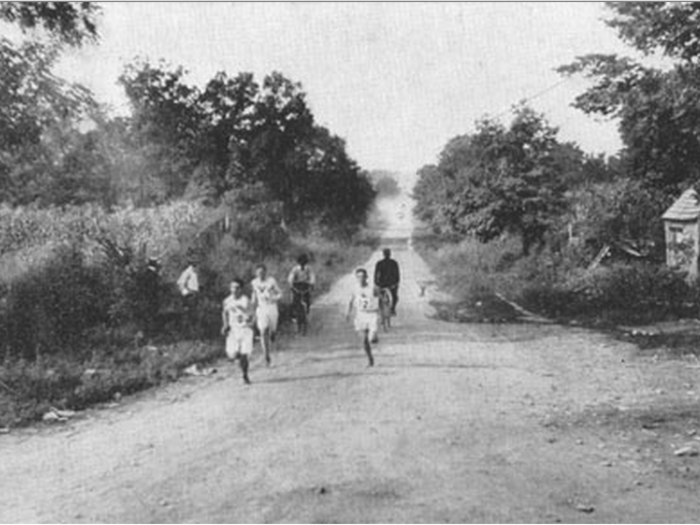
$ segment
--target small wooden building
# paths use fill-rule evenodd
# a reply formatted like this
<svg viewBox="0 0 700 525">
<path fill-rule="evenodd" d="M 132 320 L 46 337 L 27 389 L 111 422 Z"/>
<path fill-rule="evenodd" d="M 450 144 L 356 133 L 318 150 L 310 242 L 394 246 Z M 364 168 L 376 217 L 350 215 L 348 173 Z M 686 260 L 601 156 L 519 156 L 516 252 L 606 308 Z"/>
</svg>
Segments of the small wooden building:
<svg viewBox="0 0 700 525">
<path fill-rule="evenodd" d="M 698 258 L 700 254 L 700 203 L 697 192 L 693 189 L 689 189 L 682 194 L 662 216 L 664 222 L 666 247 L 666 260 L 669 267 L 688 272 L 689 280 L 696 280 L 698 276 Z"/>
</svg>

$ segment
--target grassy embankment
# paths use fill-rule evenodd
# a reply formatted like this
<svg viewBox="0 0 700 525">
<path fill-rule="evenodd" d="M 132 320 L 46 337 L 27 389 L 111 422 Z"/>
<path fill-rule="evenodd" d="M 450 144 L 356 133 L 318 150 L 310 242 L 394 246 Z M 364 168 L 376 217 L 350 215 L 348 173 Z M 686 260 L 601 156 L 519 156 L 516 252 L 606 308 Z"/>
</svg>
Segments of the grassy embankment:
<svg viewBox="0 0 700 525">
<path fill-rule="evenodd" d="M 453 304 L 437 305 L 440 317 L 449 320 L 468 322 L 479 321 L 512 321 L 517 319 L 518 312 L 498 297 L 503 297 L 531 311 L 559 322 L 569 322 L 602 328 L 613 328 L 620 325 L 639 325 L 673 320 L 696 315 L 697 289 L 685 282 L 681 276 L 658 264 L 621 262 L 603 264 L 593 269 L 588 268 L 589 258 L 573 249 L 565 249 L 555 252 L 546 248 L 527 257 L 521 256 L 518 239 L 506 238 L 483 244 L 471 239 L 454 242 L 432 236 L 425 236 L 414 239 L 414 245 L 434 271 L 442 288 L 450 292 L 457 302 Z"/>
<path fill-rule="evenodd" d="M 225 284 L 234 274 L 249 279 L 256 263 L 263 259 L 271 272 L 282 283 L 299 252 L 311 253 L 318 276 L 318 293 L 324 292 L 337 277 L 369 257 L 378 241 L 366 230 L 345 241 L 331 240 L 317 234 L 290 238 L 271 253 L 257 253 L 228 238 L 203 261 L 205 288 L 203 336 L 189 341 L 178 329 L 178 322 L 166 324 L 149 345 L 138 339 L 138 308 L 133 302 L 132 269 L 144 244 L 163 261 L 163 310 L 177 314 L 175 280 L 185 261 L 185 250 L 193 234 L 208 220 L 211 211 L 192 203 L 177 203 L 144 210 L 122 210 L 109 214 L 92 207 L 64 210 L 2 210 L 3 242 L 0 254 L 0 313 L 3 335 L 0 369 L 0 428 L 16 427 L 41 419 L 52 407 L 62 410 L 78 410 L 177 379 L 189 365 L 212 363 L 223 356 L 223 345 L 217 334 L 220 322 L 219 304 L 226 292 Z M 97 239 L 107 238 L 134 260 L 125 266 L 106 257 Z"/>
</svg>

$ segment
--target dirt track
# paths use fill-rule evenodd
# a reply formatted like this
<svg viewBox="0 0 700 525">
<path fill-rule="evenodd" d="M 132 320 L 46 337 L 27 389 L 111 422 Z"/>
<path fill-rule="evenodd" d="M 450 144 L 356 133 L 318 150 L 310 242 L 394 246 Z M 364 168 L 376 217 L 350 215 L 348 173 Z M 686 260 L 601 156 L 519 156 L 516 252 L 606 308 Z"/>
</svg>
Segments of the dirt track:
<svg viewBox="0 0 700 525">
<path fill-rule="evenodd" d="M 697 478 L 691 477 L 699 458 L 674 458 L 671 447 L 693 438 L 635 426 L 650 407 L 685 402 L 697 407 L 698 397 L 693 387 L 699 372 L 678 361 L 656 364 L 631 347 L 594 332 L 549 325 L 455 325 L 427 319 L 428 300 L 438 295 L 433 289 L 421 298 L 417 282 L 432 279 L 424 263 L 411 249 L 395 250 L 404 278 L 396 328 L 382 338 L 376 353 L 377 366 L 370 370 L 343 315 L 349 276 L 313 306 L 313 334 L 286 342 L 269 370 L 257 361 L 252 370 L 253 385 L 245 388 L 234 365 L 223 363 L 217 376 L 190 379 L 129 399 L 116 409 L 95 411 L 59 429 L 34 429 L 0 437 L 0 521 L 5 522 L 281 522 L 481 522 L 580 521 L 671 522 L 698 521 Z M 399 238 L 407 232 L 395 227 L 388 235 Z"/>
</svg>

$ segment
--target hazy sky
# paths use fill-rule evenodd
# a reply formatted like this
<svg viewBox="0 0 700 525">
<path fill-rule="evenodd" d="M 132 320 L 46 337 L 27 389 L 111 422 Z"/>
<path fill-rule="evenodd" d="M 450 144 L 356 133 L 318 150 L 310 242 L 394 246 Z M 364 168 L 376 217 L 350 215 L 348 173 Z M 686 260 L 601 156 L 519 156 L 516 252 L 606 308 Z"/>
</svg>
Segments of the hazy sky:
<svg viewBox="0 0 700 525">
<path fill-rule="evenodd" d="M 346 139 L 350 154 L 365 168 L 411 171 L 434 161 L 448 139 L 473 130 L 474 121 L 485 114 L 501 115 L 518 101 L 552 88 L 534 99 L 531 105 L 546 114 L 551 123 L 561 128 L 560 138 L 578 142 L 586 151 L 613 153 L 621 146 L 614 123 L 598 122 L 570 107 L 573 98 L 587 86 L 583 80 L 570 80 L 552 89 L 561 79 L 552 69 L 589 52 L 630 52 L 601 21 L 607 15 L 601 3 L 386 3 L 336 4 L 250 3 L 238 4 L 197 2 L 193 3 L 103 3 L 100 45 L 70 53 L 61 68 L 65 75 L 90 87 L 100 100 L 125 108 L 125 99 L 115 82 L 124 64 L 138 55 L 187 67 L 191 81 L 201 85 L 220 69 L 232 74 L 251 70 L 258 79 L 275 69 L 302 83 L 317 121 Z"/>
</svg>

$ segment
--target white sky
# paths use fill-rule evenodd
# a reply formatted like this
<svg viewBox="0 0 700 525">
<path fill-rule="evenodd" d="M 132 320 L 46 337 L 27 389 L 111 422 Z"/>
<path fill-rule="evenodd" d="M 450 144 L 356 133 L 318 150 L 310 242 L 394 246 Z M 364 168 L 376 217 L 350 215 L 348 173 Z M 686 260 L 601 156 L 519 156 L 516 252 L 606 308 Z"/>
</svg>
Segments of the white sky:
<svg viewBox="0 0 700 525">
<path fill-rule="evenodd" d="M 589 52 L 630 52 L 602 22 L 607 12 L 601 3 L 323 3 L 248 3 L 240 4 L 195 2 L 191 3 L 103 3 L 100 45 L 70 52 L 60 70 L 66 76 L 91 88 L 100 100 L 123 108 L 126 101 L 115 83 L 125 63 L 138 56 L 185 66 L 192 82 L 202 85 L 216 72 L 223 69 L 232 75 L 242 71 L 252 71 L 260 82 L 264 74 L 277 70 L 303 85 L 317 121 L 347 140 L 349 152 L 364 168 L 413 172 L 424 164 L 433 163 L 445 143 L 453 136 L 474 131 L 474 121 L 485 114 L 499 115 L 520 100 L 544 91 L 562 79 L 552 69 Z M 560 139 L 577 141 L 585 151 L 613 153 L 621 146 L 614 123 L 598 122 L 569 106 L 587 84 L 581 79 L 568 81 L 534 99 L 531 104 L 561 129 Z"/>
</svg>

